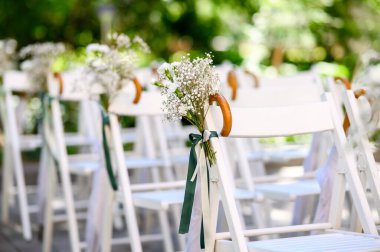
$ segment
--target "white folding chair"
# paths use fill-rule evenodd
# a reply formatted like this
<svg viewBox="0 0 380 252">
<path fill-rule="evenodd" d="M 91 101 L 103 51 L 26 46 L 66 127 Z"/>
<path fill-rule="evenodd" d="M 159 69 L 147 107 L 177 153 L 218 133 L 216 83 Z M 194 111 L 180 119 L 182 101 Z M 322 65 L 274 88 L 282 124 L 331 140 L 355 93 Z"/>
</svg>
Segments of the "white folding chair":
<svg viewBox="0 0 380 252">
<path fill-rule="evenodd" d="M 224 154 L 220 147 L 219 139 L 213 137 L 210 141 L 216 152 L 217 164 L 210 171 L 211 176 L 217 179 L 218 183 L 210 183 L 210 210 L 205 206 L 201 206 L 212 213 L 205 231 L 206 251 L 229 251 L 372 251 L 380 249 L 380 241 L 358 173 L 356 166 L 357 165 L 352 148 L 348 144 L 330 94 L 325 94 L 325 101 L 293 106 L 265 108 L 231 108 L 229 113 L 232 117 L 232 127 L 229 137 L 270 137 L 328 131 L 332 133 L 342 164 L 335 178 L 332 194 L 332 199 L 334 203 L 331 207 L 329 221 L 325 223 L 312 224 L 251 230 L 243 230 L 239 218 L 226 172 L 229 168 L 225 161 Z M 346 181 L 364 231 L 368 235 L 338 231 L 341 226 L 341 217 Z M 265 241 L 247 242 L 244 237 L 272 234 L 299 232 L 313 230 L 323 230 L 326 234 L 279 239 L 274 239 Z M 215 215 L 218 211 L 219 196 L 220 196 L 230 232 L 224 233 L 216 233 L 216 219 Z M 209 110 L 206 120 L 208 130 L 221 129 L 222 122 L 219 109 L 213 106 Z M 229 112 L 226 108 L 224 114 Z"/>
<path fill-rule="evenodd" d="M 360 116 L 359 103 L 362 102 L 368 102 L 366 97 L 364 96 L 366 91 L 362 89 L 355 92 L 351 90 L 344 90 L 341 94 L 342 101 L 346 111 L 346 115 L 349 121 L 349 136 L 353 145 L 356 145 L 357 157 L 359 165 L 358 166 L 358 170 L 365 191 L 368 188 L 373 197 L 374 207 L 377 212 L 378 216 L 380 216 L 380 183 L 379 185 L 380 178 L 379 173 L 373 153 L 364 124 L 362 117 Z M 361 229 L 360 223 L 357 219 L 356 212 L 352 217 L 352 229 L 360 231 Z"/>
<path fill-rule="evenodd" d="M 52 241 L 54 217 L 54 202 L 58 184 L 57 175 L 58 172 L 62 187 L 64 207 L 68 224 L 68 229 L 71 251 L 79 251 L 85 247 L 85 243 L 80 241 L 79 236 L 76 209 L 87 209 L 87 200 L 77 202 L 74 198 L 74 192 L 70 174 L 91 178 L 92 173 L 101 167 L 101 157 L 99 147 L 100 138 L 98 137 L 96 124 L 100 126 L 100 120 L 93 114 L 97 112 L 100 114 L 100 110 L 97 106 L 83 90 L 76 90 L 72 87 L 76 84 L 78 73 L 68 72 L 60 74 L 60 78 L 56 79 L 49 75 L 48 78 L 48 84 L 49 90 L 47 107 L 44 109 L 49 111 L 44 119 L 44 140 L 43 152 L 47 153 L 47 163 L 45 173 L 45 178 L 44 212 L 43 251 L 51 251 Z M 66 147 L 70 141 L 65 136 L 61 107 L 61 102 L 78 102 L 78 107 L 83 104 L 85 112 L 79 120 L 85 120 L 87 124 L 86 131 L 88 138 L 89 147 L 87 153 L 81 153 L 73 155 L 68 155 Z M 78 141 L 70 144 L 82 146 L 84 142 Z"/>
<path fill-rule="evenodd" d="M 319 155 L 314 148 L 322 148 L 325 142 L 325 137 L 321 134 L 317 134 L 313 139 L 312 145 L 300 144 L 286 145 L 279 143 L 269 146 L 269 150 L 260 144 L 258 139 L 231 139 L 232 143 L 230 146 L 236 150 L 238 169 L 245 185 L 249 188 L 255 188 L 266 196 L 267 199 L 271 199 L 277 201 L 292 201 L 296 200 L 294 222 L 299 223 L 308 215 L 312 215 L 312 202 L 314 198 L 309 200 L 302 196 L 311 196 L 318 195 L 320 191 L 319 185 L 314 178 L 315 170 L 305 164 L 305 169 L 307 168 L 312 170 L 305 170 L 303 175 L 283 177 L 276 175 L 267 176 L 264 167 L 264 163 L 269 162 L 275 162 L 286 163 L 290 160 L 295 159 L 303 159 L 306 155 L 309 159 L 313 155 L 317 155 L 313 158 L 314 162 L 313 166 L 315 169 L 319 167 L 327 156 L 327 152 L 319 151 Z M 266 86 L 256 88 L 244 85 L 237 88 L 237 81 L 234 71 L 229 72 L 229 83 L 232 84 L 230 89 L 226 92 L 230 100 L 231 107 L 262 107 L 285 106 L 315 102 L 321 100 L 321 96 L 324 92 L 319 78 L 312 73 L 302 74 L 299 76 L 279 78 L 272 79 L 272 82 L 268 82 Z M 310 205 L 307 210 L 304 205 Z M 309 154 L 315 150 L 316 154 Z M 258 184 L 254 185 L 255 180 Z"/>
<path fill-rule="evenodd" d="M 19 210 L 21 218 L 24 239 L 31 240 L 31 227 L 29 214 L 40 212 L 38 206 L 34 204 L 28 204 L 28 194 L 33 193 L 37 191 L 34 186 L 25 186 L 24 175 L 25 177 L 21 153 L 25 151 L 34 150 L 41 147 L 43 144 L 42 139 L 40 134 L 30 135 L 23 134 L 23 125 L 19 121 L 17 117 L 24 115 L 25 111 L 21 110 L 16 112 L 13 96 L 13 92 L 25 94 L 26 98 L 33 97 L 37 98 L 32 84 L 29 80 L 27 74 L 19 71 L 8 71 L 4 73 L 3 90 L 3 94 L 0 100 L 2 113 L 1 114 L 5 132 L 5 143 L 4 150 L 5 152 L 4 159 L 2 201 L 2 221 L 7 222 L 9 217 L 9 213 L 12 191 L 15 191 L 19 200 Z M 90 144 L 89 138 L 85 134 L 89 131 L 85 131 L 80 134 L 69 134 L 65 135 L 68 145 L 75 145 L 82 144 L 86 145 Z M 16 190 L 14 190 L 13 183 L 13 178 L 12 173 L 16 180 Z M 43 170 L 44 161 L 41 160 L 39 171 Z M 43 152 L 41 158 L 44 159 Z"/>
<path fill-rule="evenodd" d="M 171 232 L 166 215 L 168 210 L 174 206 L 178 206 L 183 202 L 184 192 L 184 181 L 173 181 L 153 179 L 153 183 L 134 184 L 130 185 L 129 176 L 127 171 L 133 168 L 127 155 L 125 158 L 121 142 L 120 131 L 120 126 L 117 120 L 119 116 L 127 115 L 132 116 L 138 116 L 144 118 L 148 121 L 149 117 L 154 119 L 155 131 L 156 137 L 165 142 L 165 134 L 162 130 L 161 120 L 160 118 L 163 114 L 161 107 L 161 95 L 157 92 L 143 92 L 139 104 L 133 104 L 131 97 L 125 94 L 120 94 L 111 105 L 109 109 L 110 115 L 110 120 L 112 145 L 115 153 L 117 172 L 121 187 L 120 193 L 121 201 L 128 206 L 124 211 L 126 216 L 132 197 L 133 202 L 136 207 L 158 211 L 159 215 L 159 219 L 164 239 L 165 251 L 174 251 L 173 245 L 171 239 Z M 242 190 L 235 190 L 235 196 L 240 200 L 248 200 L 257 199 L 258 201 L 262 198 L 253 192 L 248 193 Z M 144 137 L 148 139 L 153 138 L 152 131 L 147 129 L 144 133 Z M 176 224 L 179 225 L 179 218 L 175 215 Z M 150 149 L 151 157 L 154 157 L 154 150 Z M 183 242 L 179 241 L 182 248 L 184 246 Z M 141 127 L 149 126 L 148 122 Z M 157 178 L 157 175 L 152 176 Z M 132 191 L 132 196 L 129 195 Z M 166 149 L 161 147 L 159 149 Z"/>
</svg>

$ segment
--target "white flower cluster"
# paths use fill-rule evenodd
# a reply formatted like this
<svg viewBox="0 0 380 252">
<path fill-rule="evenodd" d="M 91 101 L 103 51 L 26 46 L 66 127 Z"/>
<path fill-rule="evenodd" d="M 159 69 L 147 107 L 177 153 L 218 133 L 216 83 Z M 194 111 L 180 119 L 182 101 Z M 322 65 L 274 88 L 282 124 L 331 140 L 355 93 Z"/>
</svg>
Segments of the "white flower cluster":
<svg viewBox="0 0 380 252">
<path fill-rule="evenodd" d="M 97 95 L 104 92 L 111 100 L 116 93 L 120 91 L 127 83 L 135 78 L 134 72 L 136 68 L 137 54 L 134 46 L 138 46 L 143 52 L 148 52 L 149 48 L 144 41 L 140 38 L 135 41 L 137 37 L 132 41 L 127 35 L 114 33 L 108 36 L 108 44 L 89 44 L 86 49 L 87 58 L 86 67 L 84 71 L 85 89 L 92 95 Z"/>
<path fill-rule="evenodd" d="M 5 40 L 0 40 L 0 76 L 2 76 L 4 72 L 12 67 L 12 65 L 15 55 L 17 44 L 18 43 L 14 40 L 12 39 L 9 39 Z"/>
<path fill-rule="evenodd" d="M 190 59 L 189 55 L 182 57 L 181 61 L 172 63 L 171 64 L 165 63 L 157 70 L 159 75 L 160 82 L 155 84 L 160 87 L 163 97 L 163 106 L 166 116 L 169 121 L 177 120 L 183 117 L 199 128 L 202 128 L 206 113 L 209 96 L 218 93 L 220 89 L 220 80 L 213 67 L 211 55 L 207 54 L 205 58 L 196 58 L 192 60 Z"/>
<path fill-rule="evenodd" d="M 27 72 L 28 75 L 35 88 L 34 92 L 35 91 L 40 91 L 46 89 L 47 76 L 51 70 L 52 65 L 57 56 L 61 54 L 65 51 L 65 47 L 62 43 L 58 43 L 46 42 L 44 43 L 38 43 L 26 46 L 20 50 L 19 56 L 24 60 L 21 65 L 21 69 Z"/>
<path fill-rule="evenodd" d="M 371 115 L 365 117 L 370 117 L 370 121 L 366 120 L 366 125 L 368 132 L 373 132 L 377 130 L 378 124 L 380 117 L 380 53 L 371 50 L 364 53 L 361 58 L 362 63 L 362 67 L 355 77 L 354 82 L 357 85 L 364 86 L 367 91 L 367 95 L 369 98 L 371 103 Z M 364 111 L 361 111 L 363 117 Z"/>
</svg>

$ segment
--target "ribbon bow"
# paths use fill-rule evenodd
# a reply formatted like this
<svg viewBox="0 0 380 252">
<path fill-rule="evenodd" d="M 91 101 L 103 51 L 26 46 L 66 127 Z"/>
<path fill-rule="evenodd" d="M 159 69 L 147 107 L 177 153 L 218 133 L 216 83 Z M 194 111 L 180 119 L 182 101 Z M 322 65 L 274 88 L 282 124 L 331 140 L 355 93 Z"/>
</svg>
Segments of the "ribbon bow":
<svg viewBox="0 0 380 252">
<path fill-rule="evenodd" d="M 192 211 L 193 207 L 196 184 L 195 178 L 196 178 L 201 165 L 202 164 L 207 164 L 204 145 L 205 142 L 209 141 L 210 138 L 214 137 L 218 137 L 217 132 L 205 130 L 200 134 L 195 134 L 193 133 L 189 135 L 189 139 L 192 143 L 190 152 L 188 168 L 185 191 L 184 199 L 181 216 L 179 231 L 180 234 L 188 233 L 190 224 Z M 201 230 L 201 243 L 203 246 L 203 230 Z M 200 155 L 204 159 L 202 161 Z M 208 175 L 208 169 L 207 172 Z"/>
<path fill-rule="evenodd" d="M 113 190 L 116 191 L 118 190 L 118 186 L 113 170 L 111 158 L 110 151 L 107 139 L 106 128 L 107 127 L 109 127 L 110 123 L 109 117 L 107 113 L 104 109 L 101 109 L 102 123 L 102 136 L 103 140 L 102 141 L 104 154 L 106 166 L 106 168 L 110 183 Z"/>
</svg>

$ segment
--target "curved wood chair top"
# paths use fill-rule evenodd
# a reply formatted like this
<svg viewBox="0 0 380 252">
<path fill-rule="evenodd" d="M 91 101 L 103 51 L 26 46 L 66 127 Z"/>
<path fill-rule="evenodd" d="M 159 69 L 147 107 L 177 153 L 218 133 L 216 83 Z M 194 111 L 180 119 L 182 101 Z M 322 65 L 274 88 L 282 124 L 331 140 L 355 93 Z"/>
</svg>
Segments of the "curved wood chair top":
<svg viewBox="0 0 380 252">
<path fill-rule="evenodd" d="M 210 106 L 213 102 L 216 102 L 219 106 L 222 112 L 223 118 L 223 126 L 221 132 L 220 130 L 220 135 L 224 137 L 226 137 L 230 134 L 232 126 L 232 115 L 231 110 L 229 104 L 225 98 L 221 95 L 220 94 L 216 94 L 209 97 L 209 102 Z"/>
</svg>

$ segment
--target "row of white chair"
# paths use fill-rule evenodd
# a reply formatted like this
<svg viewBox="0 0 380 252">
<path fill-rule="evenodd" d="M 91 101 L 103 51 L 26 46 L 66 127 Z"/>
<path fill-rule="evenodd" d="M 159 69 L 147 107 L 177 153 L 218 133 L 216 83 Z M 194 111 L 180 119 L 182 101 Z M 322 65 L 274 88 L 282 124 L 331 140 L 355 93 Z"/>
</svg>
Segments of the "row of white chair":
<svg viewBox="0 0 380 252">
<path fill-rule="evenodd" d="M 159 139 L 160 150 L 164 152 L 170 148 L 163 146 L 168 143 L 169 134 L 163 134 L 164 128 L 159 118 L 162 113 L 160 109 L 160 98 L 159 93 L 151 92 L 143 93 L 141 104 L 133 105 L 132 100 L 133 94 L 127 92 L 114 102 L 110 108 L 110 126 L 112 130 L 109 133 L 109 139 L 112 139 L 111 145 L 116 157 L 114 166 L 122 187 L 120 198 L 123 204 L 124 214 L 127 220 L 128 232 L 135 252 L 141 250 L 141 245 L 136 222 L 137 218 L 130 203 L 133 201 L 135 205 L 149 209 L 159 210 L 160 222 L 165 235 L 165 251 L 173 251 L 173 243 L 170 238 L 171 232 L 168 217 L 163 213 L 170 205 L 174 205 L 178 206 L 183 200 L 183 190 L 177 190 L 137 193 L 131 193 L 135 190 L 151 189 L 160 190 L 170 187 L 183 187 L 183 182 L 173 180 L 175 176 L 172 173 L 170 165 L 171 164 L 169 154 L 165 154 L 166 165 L 158 163 L 150 165 L 146 162 L 141 166 L 145 167 L 152 166 L 152 172 L 155 177 L 155 184 L 137 186 L 129 185 L 129 181 L 123 179 L 130 177 L 126 173 L 125 164 L 128 168 L 133 167 L 133 162 L 128 163 L 128 157 L 124 160 L 122 141 L 122 133 L 119 129 L 118 123 L 114 115 L 120 115 L 137 116 L 139 126 L 137 130 L 142 130 L 143 132 L 137 139 L 136 145 L 143 140 L 149 160 L 155 158 L 155 146 L 151 144 L 155 138 Z M 285 87 L 270 87 L 253 92 L 248 88 L 239 90 L 238 97 L 241 97 L 235 101 L 231 101 L 231 106 L 236 107 L 240 107 L 242 110 L 250 112 L 255 109 L 261 112 L 263 118 L 259 122 L 268 120 L 265 119 L 266 113 L 276 109 L 279 117 L 285 118 L 284 115 L 289 111 L 295 107 L 299 107 L 306 106 L 301 111 L 311 109 L 311 104 L 318 103 L 330 104 L 321 100 L 319 91 L 317 85 L 301 86 L 293 86 L 290 84 Z M 69 162 L 65 161 L 67 154 L 64 150 L 69 138 L 64 138 L 62 126 L 62 117 L 59 106 L 58 100 L 51 100 L 52 116 L 52 132 L 54 132 L 58 156 L 58 162 L 65 193 L 66 209 L 69 218 L 72 250 L 77 251 L 84 246 L 80 245 L 77 230 L 74 201 L 71 191 L 71 183 L 69 179 L 70 167 Z M 253 184 L 252 175 L 246 175 L 251 172 L 247 168 L 249 165 L 248 155 L 243 155 L 242 145 L 243 141 L 238 139 L 231 139 L 232 143 L 236 145 L 239 166 L 239 170 L 245 179 L 245 186 L 251 190 L 255 189 L 255 193 L 248 193 L 240 191 L 239 199 L 252 199 L 256 202 L 262 202 L 262 195 L 271 198 L 271 192 L 279 192 L 278 186 L 274 185 L 257 185 Z M 51 240 L 50 236 L 51 216 L 51 208 L 46 211 L 45 228 L 45 251 L 49 250 Z M 104 233 L 102 243 L 104 249 L 111 246 L 110 231 Z M 163 179 L 159 179 L 158 169 L 157 166 L 166 166 L 164 170 L 166 177 L 164 181 L 172 181 L 169 183 L 162 183 Z M 113 193 L 109 190 L 104 194 L 108 200 L 108 210 L 112 208 L 112 203 Z M 51 90 L 50 94 L 52 97 L 57 96 L 55 89 L 56 85 L 55 80 L 51 79 Z M 51 206 L 53 189 L 48 189 L 49 194 L 46 197 L 47 202 L 46 206 Z M 71 90 L 67 87 L 71 81 L 63 75 L 63 79 L 65 84 L 65 90 Z M 272 127 L 279 126 L 279 124 L 268 123 L 262 130 L 268 130 L 272 124 Z M 255 215 L 256 223 L 260 225 L 257 210 L 251 211 Z M 61 94 L 60 101 L 70 100 L 70 97 Z M 97 143 L 101 142 L 100 131 L 101 130 L 97 129 Z M 111 218 L 104 218 L 108 224 L 108 231 L 110 228 Z M 89 98 L 82 94 L 80 100 L 83 102 Z M 256 137 L 259 131 L 254 131 L 255 128 L 245 129 L 250 132 L 256 132 Z M 306 117 L 302 118 L 304 124 L 310 124 Z M 226 153 L 226 146 L 222 143 L 220 148 Z M 297 191 L 291 197 L 302 195 L 303 191 L 299 193 Z M 151 135 L 154 130 L 150 125 L 155 125 L 156 134 Z M 310 120 L 314 119 L 316 115 L 309 114 Z M 101 125 L 94 120 L 90 125 Z M 49 180 L 49 184 L 54 187 L 54 180 Z M 361 211 L 361 220 L 365 219 L 367 222 L 369 217 L 364 218 Z M 234 170 L 234 164 L 231 168 L 223 171 Z M 281 191 L 285 188 L 290 186 L 280 186 Z M 104 175 L 104 169 L 97 171 Z M 233 174 L 228 174 L 228 178 L 233 178 Z M 158 238 L 150 236 L 146 240 Z M 178 221 L 178 210 L 173 212 L 177 214 L 177 223 Z M 241 212 L 237 215 L 243 220 Z M 286 124 L 288 120 L 283 120 L 282 124 Z M 234 119 L 233 126 L 238 125 Z M 51 178 L 55 174 L 51 174 L 47 177 Z M 87 111 L 86 115 L 90 115 L 90 110 Z M 95 112 L 91 112 L 99 115 L 99 111 Z M 96 149 L 99 153 L 99 144 Z M 182 248 L 184 247 L 184 243 L 182 239 Z M 226 161 L 225 165 L 231 162 Z M 293 92 L 298 92 L 296 96 Z M 293 114 L 289 112 L 289 117 Z M 232 158 L 227 156 L 223 159 L 229 158 Z M 229 183 L 234 181 L 229 179 Z M 180 133 L 181 137 L 185 134 Z M 178 144 L 182 141 L 177 140 Z M 278 107 L 282 106 L 282 110 Z M 316 108 L 316 112 L 320 111 Z M 309 82 L 304 82 L 305 85 Z M 278 117 L 276 120 L 280 121 Z M 308 133 L 308 131 L 302 133 Z"/>
</svg>

